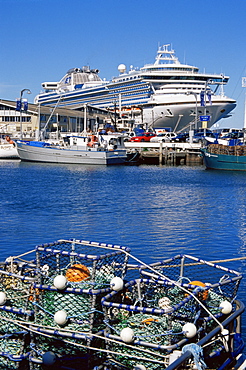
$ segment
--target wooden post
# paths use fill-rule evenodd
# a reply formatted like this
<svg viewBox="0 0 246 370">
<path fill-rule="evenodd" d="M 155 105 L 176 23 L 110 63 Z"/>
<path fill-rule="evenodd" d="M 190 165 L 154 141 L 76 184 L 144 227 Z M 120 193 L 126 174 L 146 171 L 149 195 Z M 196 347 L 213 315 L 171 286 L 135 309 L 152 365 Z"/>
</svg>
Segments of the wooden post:
<svg viewBox="0 0 246 370">
<path fill-rule="evenodd" d="M 167 146 L 165 148 L 165 164 L 167 164 L 168 157 L 168 153 Z"/>
<path fill-rule="evenodd" d="M 159 164 L 161 165 L 162 164 L 163 156 L 163 149 L 162 142 L 160 142 L 159 153 Z"/>
</svg>

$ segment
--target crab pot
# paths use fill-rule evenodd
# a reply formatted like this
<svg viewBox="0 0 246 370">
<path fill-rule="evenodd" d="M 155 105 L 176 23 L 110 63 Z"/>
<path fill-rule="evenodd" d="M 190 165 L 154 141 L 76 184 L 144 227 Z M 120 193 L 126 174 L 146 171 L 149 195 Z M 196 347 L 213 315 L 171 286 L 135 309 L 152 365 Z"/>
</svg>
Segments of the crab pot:
<svg viewBox="0 0 246 370">
<path fill-rule="evenodd" d="M 117 276 L 124 279 L 127 267 L 128 255 L 129 249 L 121 246 L 93 242 L 74 240 L 65 240 L 36 247 L 36 258 L 39 278 L 39 283 L 49 284 L 53 282 L 54 277 L 58 275 L 62 275 L 66 276 L 68 283 L 72 282 L 76 284 L 79 289 L 110 289 L 109 285 L 112 278 Z"/>
<path fill-rule="evenodd" d="M 54 288 L 43 285 L 37 287 L 41 292 L 38 298 L 37 304 L 35 308 L 35 324 L 42 326 L 48 326 L 58 330 L 61 327 L 69 331 L 76 331 L 90 333 L 95 333 L 102 328 L 104 316 L 100 304 L 103 294 L 101 290 L 94 290 L 93 293 L 78 288 L 74 289 L 69 288 L 61 292 Z"/>
<path fill-rule="evenodd" d="M 18 308 L 22 310 L 33 310 L 33 305 L 32 303 L 36 293 L 33 289 L 33 284 L 36 280 L 35 273 L 35 267 L 34 265 L 31 267 L 25 264 L 18 263 L 12 262 L 14 263 L 7 263 L 1 264 L 0 275 L 0 309 L 5 307 L 5 306 L 9 307 Z"/>
<path fill-rule="evenodd" d="M 172 258 L 151 264 L 147 267 L 142 267 L 141 272 L 142 276 L 157 279 L 163 279 L 163 280 L 179 282 L 180 284 L 190 284 L 193 282 L 198 282 L 205 284 L 206 288 L 215 293 L 219 296 L 230 301 L 235 298 L 242 278 L 242 274 L 236 271 L 226 268 L 214 263 L 210 262 L 188 255 L 178 255 Z M 190 285 L 183 285 L 186 286 Z"/>
<path fill-rule="evenodd" d="M 109 360 L 127 367 L 132 368 L 138 364 L 136 358 L 145 358 L 143 365 L 149 369 L 158 369 L 172 350 L 180 348 L 192 338 L 197 337 L 197 330 L 194 323 L 197 315 L 198 307 L 197 301 L 192 295 L 188 294 L 181 290 L 176 285 L 166 281 L 145 279 L 138 279 L 128 282 L 122 291 L 109 293 L 102 300 L 102 304 L 104 311 L 106 327 L 104 332 L 110 357 L 110 352 L 114 353 Z M 190 329 L 194 333 L 187 335 Z M 130 329 L 128 333 L 126 329 Z"/>
<path fill-rule="evenodd" d="M 26 321 L 30 321 L 33 320 L 34 311 L 23 311 L 25 310 L 5 306 L 0 308 L 0 369 L 18 369 L 22 366 L 27 363 L 30 352 L 30 337 L 27 325 L 25 325 Z"/>
<path fill-rule="evenodd" d="M 60 324 L 54 319 L 57 312 L 65 311 L 67 315 L 66 323 L 61 324 L 70 330 L 74 330 L 92 333 L 94 333 L 101 329 L 104 316 L 101 307 L 101 299 L 105 294 L 111 290 L 110 285 L 110 281 L 115 277 L 123 279 L 126 272 L 128 256 L 125 252 L 130 250 L 123 247 L 82 241 L 72 241 L 61 241 L 46 245 L 36 247 L 36 256 L 38 276 L 38 283 L 33 285 L 40 293 L 36 307 L 35 316 L 35 323 L 42 325 L 47 325 L 58 328 Z"/>
<path fill-rule="evenodd" d="M 19 369 L 20 367 L 24 369 L 24 364 L 27 364 L 30 351 L 30 338 L 28 328 L 26 321 L 30 322 L 34 320 L 33 300 L 36 293 L 33 290 L 33 283 L 35 280 L 33 267 L 28 266 L 24 264 L 19 264 L 12 261 L 10 264 L 8 262 L 1 264 L 0 277 L 0 369 Z"/>
</svg>

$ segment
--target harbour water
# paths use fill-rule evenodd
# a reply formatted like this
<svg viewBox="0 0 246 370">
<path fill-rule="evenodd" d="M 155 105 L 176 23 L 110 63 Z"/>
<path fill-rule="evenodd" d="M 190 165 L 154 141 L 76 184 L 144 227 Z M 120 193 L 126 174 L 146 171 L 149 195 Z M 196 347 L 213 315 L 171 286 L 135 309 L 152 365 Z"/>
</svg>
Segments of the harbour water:
<svg viewBox="0 0 246 370">
<path fill-rule="evenodd" d="M 177 254 L 184 253 L 212 261 L 237 258 L 242 260 L 220 263 L 223 265 L 244 273 L 246 261 L 241 258 L 246 257 L 246 194 L 245 190 L 246 176 L 245 172 L 209 171 L 202 166 L 182 166 L 174 167 L 149 165 L 133 166 L 114 166 L 110 167 L 98 166 L 63 165 L 27 163 L 16 160 L 1 160 L 0 165 L 1 177 L 0 184 L 1 194 L 0 251 L 1 261 L 9 256 L 21 254 L 40 244 L 57 240 L 61 238 L 74 238 L 123 245 L 131 248 L 132 253 L 145 262 L 154 262 Z M 238 296 L 244 300 L 246 296 L 246 276 L 241 283 Z M 243 328 L 246 339 L 246 314 L 244 314 Z"/>
</svg>

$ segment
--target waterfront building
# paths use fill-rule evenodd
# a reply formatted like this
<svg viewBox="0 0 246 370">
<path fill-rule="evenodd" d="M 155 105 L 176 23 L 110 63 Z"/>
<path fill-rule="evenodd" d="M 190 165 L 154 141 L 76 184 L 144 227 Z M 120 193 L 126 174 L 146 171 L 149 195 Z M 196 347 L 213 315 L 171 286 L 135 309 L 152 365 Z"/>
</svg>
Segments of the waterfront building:
<svg viewBox="0 0 246 370">
<path fill-rule="evenodd" d="M 48 131 L 54 132 L 58 131 L 63 132 L 82 132 L 86 126 L 87 131 L 88 130 L 93 130 L 97 127 L 103 126 L 109 118 L 109 114 L 108 111 L 89 106 L 83 107 L 79 110 L 73 110 L 66 108 L 57 108 L 53 111 L 50 107 L 40 106 L 36 104 L 29 103 L 26 110 L 18 111 L 16 109 L 16 102 L 14 101 L 0 99 L 0 133 L 7 133 L 16 138 L 20 137 L 21 130 L 23 135 L 23 139 L 26 137 L 36 137 L 38 131 L 43 129 L 47 126 Z M 86 120 L 86 125 L 85 124 L 84 120 Z"/>
</svg>

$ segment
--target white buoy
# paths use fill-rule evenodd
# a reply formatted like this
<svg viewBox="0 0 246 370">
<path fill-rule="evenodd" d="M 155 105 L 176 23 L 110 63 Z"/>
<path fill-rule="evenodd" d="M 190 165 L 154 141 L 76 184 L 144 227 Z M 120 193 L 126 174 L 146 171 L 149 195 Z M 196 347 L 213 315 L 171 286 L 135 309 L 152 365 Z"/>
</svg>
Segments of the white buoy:
<svg viewBox="0 0 246 370">
<path fill-rule="evenodd" d="M 228 301 L 224 300 L 226 301 L 222 301 L 219 306 L 220 311 L 224 314 L 228 314 L 231 313 L 232 309 L 232 304 Z"/>
<path fill-rule="evenodd" d="M 170 304 L 171 302 L 169 298 L 167 297 L 163 297 L 161 298 L 160 298 L 158 302 L 158 306 L 162 309 L 166 309 L 171 307 Z"/>
<path fill-rule="evenodd" d="M 57 311 L 54 316 L 54 320 L 58 325 L 62 326 L 66 324 L 67 320 L 67 315 L 66 311 L 62 310 L 58 311 Z"/>
<path fill-rule="evenodd" d="M 188 323 L 184 325 L 183 328 L 182 327 L 184 333 L 187 338 L 191 338 L 195 336 L 197 332 L 197 330 L 196 326 L 192 323 Z"/>
<path fill-rule="evenodd" d="M 60 290 L 66 289 L 65 288 L 67 284 L 67 280 L 65 276 L 63 275 L 57 275 L 54 279 L 53 283 L 56 288 Z"/>
<path fill-rule="evenodd" d="M 128 327 L 123 329 L 122 328 L 120 335 L 121 338 L 123 342 L 128 343 L 129 343 L 133 342 L 134 338 L 134 333 L 132 329 Z"/>
<path fill-rule="evenodd" d="M 221 332 L 221 335 L 227 340 L 225 341 L 229 341 L 229 330 L 227 329 L 223 329 Z"/>
<path fill-rule="evenodd" d="M 115 291 L 119 291 L 123 289 L 124 284 L 123 280 L 119 277 L 115 277 L 111 280 L 110 285 L 111 289 Z"/>
<path fill-rule="evenodd" d="M 0 292 L 0 306 L 4 305 L 6 303 L 7 297 L 5 292 Z"/>
<path fill-rule="evenodd" d="M 140 364 L 136 364 L 138 365 L 134 366 L 133 370 L 147 370 L 145 366 Z"/>
<path fill-rule="evenodd" d="M 42 357 L 42 361 L 44 365 L 49 366 L 54 365 L 56 361 L 56 357 L 55 353 L 54 353 L 50 351 L 49 351 L 45 353 L 44 353 Z"/>
</svg>

